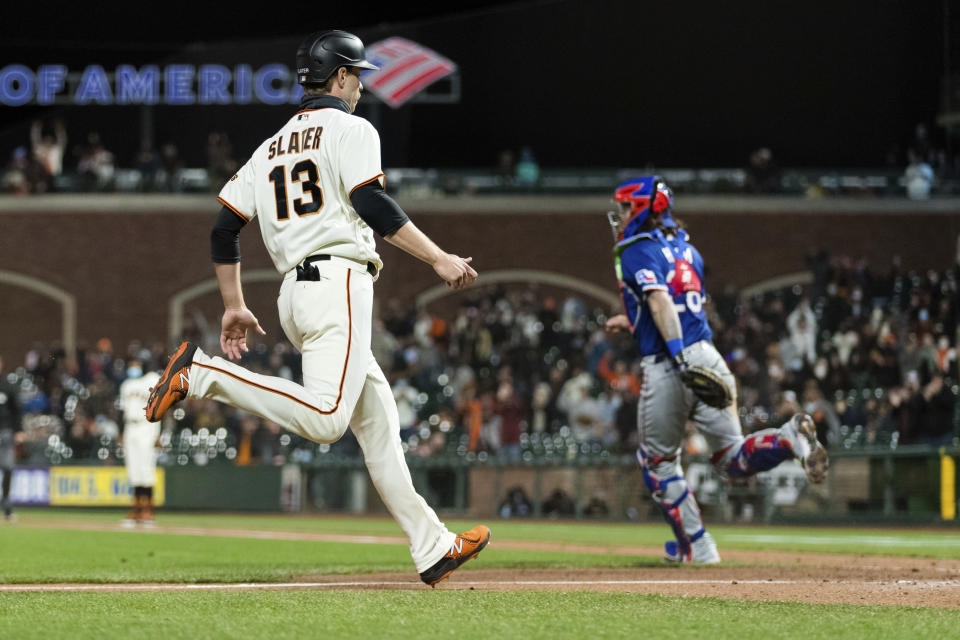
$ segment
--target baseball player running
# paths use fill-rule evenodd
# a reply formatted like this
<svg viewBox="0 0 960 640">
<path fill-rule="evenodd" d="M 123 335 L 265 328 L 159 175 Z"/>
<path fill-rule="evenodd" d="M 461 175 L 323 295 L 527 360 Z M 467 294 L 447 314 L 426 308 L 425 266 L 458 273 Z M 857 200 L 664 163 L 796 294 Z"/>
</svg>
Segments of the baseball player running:
<svg viewBox="0 0 960 640">
<path fill-rule="evenodd" d="M 673 193 L 658 176 L 646 176 L 621 184 L 613 194 L 618 211 L 608 213 L 615 237 L 615 266 L 625 312 L 607 320 L 607 332 L 630 331 L 642 357 L 643 376 L 641 396 L 638 405 L 639 448 L 637 455 L 646 485 L 673 530 L 676 539 L 665 544 L 666 559 L 680 562 L 713 563 L 721 561 L 714 540 L 705 530 L 697 503 L 683 476 L 679 455 L 686 422 L 692 420 L 708 442 L 716 468 L 727 477 L 743 477 L 772 468 L 789 459 L 800 460 L 811 483 L 823 482 L 828 468 L 828 454 L 817 440 L 814 423 L 808 415 L 796 414 L 780 428 L 760 430 L 744 438 L 736 407 L 735 379 L 711 341 L 712 335 L 704 309 L 703 260 L 681 224 L 672 219 Z"/>
<path fill-rule="evenodd" d="M 156 444 L 160 431 L 160 424 L 147 422 L 142 409 L 147 402 L 152 388 L 156 386 L 160 376 L 155 371 L 144 374 L 142 362 L 133 359 L 128 365 L 127 378 L 119 387 L 119 402 L 122 413 L 122 440 L 125 464 L 129 483 L 133 490 L 134 505 L 123 522 L 124 527 L 132 527 L 139 524 L 149 527 L 154 524 L 153 501 L 153 491 L 156 474 Z"/>
<path fill-rule="evenodd" d="M 468 259 L 445 252 L 424 235 L 385 192 L 378 133 L 369 122 L 352 114 L 363 90 L 359 73 L 376 67 L 367 60 L 361 39 L 347 32 L 334 30 L 313 33 L 300 44 L 296 57 L 298 80 L 305 92 L 299 109 L 275 134 L 263 142 L 220 192 L 221 210 L 211 235 L 212 256 L 225 308 L 220 345 L 229 360 L 237 359 L 247 350 L 246 335 L 250 329 L 265 334 L 254 314 L 244 304 L 240 277 L 239 230 L 256 216 L 268 252 L 283 278 L 278 300 L 280 321 L 285 334 L 302 354 L 304 385 L 253 373 L 227 360 L 209 356 L 190 343 L 180 344 L 153 390 L 146 408 L 147 420 L 158 421 L 177 402 L 187 397 L 216 399 L 278 423 L 294 433 L 319 443 L 333 443 L 351 426 L 362 449 L 366 466 L 382 500 L 409 538 L 412 558 L 423 581 L 433 586 L 487 546 L 491 531 L 482 524 L 458 536 L 448 530 L 414 489 L 401 446 L 398 412 L 389 384 L 371 352 L 373 284 L 383 266 L 375 248 L 374 232 L 409 254 L 429 264 L 448 286 L 457 290 L 472 284 L 477 276 Z"/>
</svg>

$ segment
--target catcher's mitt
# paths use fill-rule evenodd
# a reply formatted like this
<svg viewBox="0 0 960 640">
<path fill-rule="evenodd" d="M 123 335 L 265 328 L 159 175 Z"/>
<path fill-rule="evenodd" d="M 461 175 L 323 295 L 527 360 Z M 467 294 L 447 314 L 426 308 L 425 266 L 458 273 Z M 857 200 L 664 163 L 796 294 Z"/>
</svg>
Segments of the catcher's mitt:
<svg viewBox="0 0 960 640">
<path fill-rule="evenodd" d="M 721 409 L 725 408 L 731 404 L 733 400 L 732 392 L 719 376 L 710 369 L 697 365 L 689 365 L 680 372 L 681 380 L 701 400 L 709 406 Z"/>
</svg>

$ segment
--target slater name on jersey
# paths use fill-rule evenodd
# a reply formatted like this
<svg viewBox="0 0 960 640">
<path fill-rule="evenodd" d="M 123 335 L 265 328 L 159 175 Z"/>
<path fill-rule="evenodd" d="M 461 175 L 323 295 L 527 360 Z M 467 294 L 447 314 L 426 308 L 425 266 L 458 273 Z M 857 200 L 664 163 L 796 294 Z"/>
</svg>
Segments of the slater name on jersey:
<svg viewBox="0 0 960 640">
<path fill-rule="evenodd" d="M 289 139 L 285 142 L 282 134 L 277 137 L 269 146 L 269 152 L 268 159 L 292 153 L 299 153 L 303 151 L 320 149 L 319 148 L 323 127 L 312 126 L 301 130 L 293 131 L 289 134 Z"/>
</svg>

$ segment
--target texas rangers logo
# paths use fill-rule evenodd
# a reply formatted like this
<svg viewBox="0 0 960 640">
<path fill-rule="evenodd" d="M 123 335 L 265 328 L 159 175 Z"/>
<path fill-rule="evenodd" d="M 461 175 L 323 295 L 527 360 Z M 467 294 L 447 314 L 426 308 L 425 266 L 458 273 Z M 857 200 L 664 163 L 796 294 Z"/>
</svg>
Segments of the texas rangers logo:
<svg viewBox="0 0 960 640">
<path fill-rule="evenodd" d="M 640 269 L 635 273 L 635 277 L 639 285 L 648 284 L 655 284 L 657 281 L 656 275 L 653 271 L 646 269 Z"/>
</svg>

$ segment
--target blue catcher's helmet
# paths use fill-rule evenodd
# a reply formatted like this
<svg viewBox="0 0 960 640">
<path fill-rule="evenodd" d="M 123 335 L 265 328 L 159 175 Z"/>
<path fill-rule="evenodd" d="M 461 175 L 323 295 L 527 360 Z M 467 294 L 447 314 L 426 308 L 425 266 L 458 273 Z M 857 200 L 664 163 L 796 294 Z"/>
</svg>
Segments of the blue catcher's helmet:
<svg viewBox="0 0 960 640">
<path fill-rule="evenodd" d="M 660 177 L 655 175 L 640 177 L 623 183 L 616 188 L 613 201 L 625 204 L 623 215 L 610 216 L 611 225 L 616 229 L 622 229 L 618 239 L 630 237 L 636 234 L 652 212 L 667 227 L 677 227 L 670 215 L 673 204 L 673 192 Z"/>
</svg>

